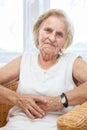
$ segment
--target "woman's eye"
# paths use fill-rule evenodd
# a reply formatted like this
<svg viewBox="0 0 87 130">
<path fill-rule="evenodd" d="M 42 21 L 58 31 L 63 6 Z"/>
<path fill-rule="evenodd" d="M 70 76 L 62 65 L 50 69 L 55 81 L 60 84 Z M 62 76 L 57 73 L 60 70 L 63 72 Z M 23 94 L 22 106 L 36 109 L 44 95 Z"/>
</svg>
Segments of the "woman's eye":
<svg viewBox="0 0 87 130">
<path fill-rule="evenodd" d="M 61 32 L 57 32 L 56 35 L 58 37 L 63 37 L 63 33 Z"/>
<path fill-rule="evenodd" d="M 51 32 L 53 31 L 49 28 L 45 29 L 46 32 Z"/>
</svg>

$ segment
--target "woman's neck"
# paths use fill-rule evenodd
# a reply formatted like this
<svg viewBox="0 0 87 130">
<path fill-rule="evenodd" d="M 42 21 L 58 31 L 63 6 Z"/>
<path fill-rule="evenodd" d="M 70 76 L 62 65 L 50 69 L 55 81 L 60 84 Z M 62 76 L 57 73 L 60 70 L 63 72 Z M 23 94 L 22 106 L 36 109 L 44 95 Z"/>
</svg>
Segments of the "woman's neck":
<svg viewBox="0 0 87 130">
<path fill-rule="evenodd" d="M 57 55 L 53 57 L 48 59 L 45 57 L 44 57 L 40 54 L 38 57 L 38 62 L 40 66 L 44 69 L 48 69 L 49 68 L 58 62 L 59 56 Z"/>
</svg>

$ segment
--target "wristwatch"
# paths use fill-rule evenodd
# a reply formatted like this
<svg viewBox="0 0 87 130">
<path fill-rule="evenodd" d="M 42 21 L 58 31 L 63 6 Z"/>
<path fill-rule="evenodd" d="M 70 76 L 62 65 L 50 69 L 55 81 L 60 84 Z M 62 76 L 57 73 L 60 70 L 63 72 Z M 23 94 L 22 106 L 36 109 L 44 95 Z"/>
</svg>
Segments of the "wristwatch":
<svg viewBox="0 0 87 130">
<path fill-rule="evenodd" d="M 66 109 L 68 106 L 68 100 L 65 94 L 66 93 L 62 93 L 60 96 L 60 101 L 63 105 Z"/>
</svg>

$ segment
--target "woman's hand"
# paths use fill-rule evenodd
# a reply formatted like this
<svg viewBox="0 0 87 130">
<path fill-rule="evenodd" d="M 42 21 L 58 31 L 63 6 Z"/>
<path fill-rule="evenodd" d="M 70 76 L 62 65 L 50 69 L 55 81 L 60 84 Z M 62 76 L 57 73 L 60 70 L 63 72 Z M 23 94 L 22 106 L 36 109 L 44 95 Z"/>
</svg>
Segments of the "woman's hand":
<svg viewBox="0 0 87 130">
<path fill-rule="evenodd" d="M 17 102 L 17 105 L 23 109 L 23 110 L 27 115 L 30 119 L 40 118 L 44 116 L 45 115 L 45 111 L 41 108 L 40 107 L 37 103 L 44 104 L 45 106 L 46 102 L 46 99 L 45 98 L 41 96 L 42 97 L 38 96 L 28 95 L 29 94 L 26 95 L 22 94 L 20 95 L 19 93 L 19 98 Z"/>
<path fill-rule="evenodd" d="M 64 109 L 63 108 L 63 106 L 60 102 L 60 97 L 56 96 L 57 97 L 45 96 L 41 96 L 44 97 L 46 99 L 47 103 L 45 104 L 43 104 L 39 102 L 38 104 L 40 108 L 41 108 L 46 112 L 54 112 L 60 110 Z"/>
</svg>

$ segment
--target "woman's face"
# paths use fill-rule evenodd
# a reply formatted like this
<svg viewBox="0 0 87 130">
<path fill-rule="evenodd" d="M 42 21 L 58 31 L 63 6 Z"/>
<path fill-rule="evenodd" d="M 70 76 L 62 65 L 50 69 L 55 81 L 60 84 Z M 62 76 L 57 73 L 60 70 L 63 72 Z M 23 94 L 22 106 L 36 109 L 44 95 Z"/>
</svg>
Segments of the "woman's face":
<svg viewBox="0 0 87 130">
<path fill-rule="evenodd" d="M 53 56 L 58 55 L 58 51 L 59 52 L 61 48 L 63 48 L 64 45 L 66 41 L 67 37 L 67 29 L 66 25 L 63 20 L 59 19 L 55 16 L 51 16 L 43 22 L 40 27 L 38 37 L 39 44 L 38 49 L 39 47 L 40 53 L 44 56 L 46 56 L 47 54 L 48 58 L 52 58 Z"/>
</svg>

